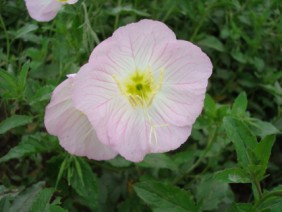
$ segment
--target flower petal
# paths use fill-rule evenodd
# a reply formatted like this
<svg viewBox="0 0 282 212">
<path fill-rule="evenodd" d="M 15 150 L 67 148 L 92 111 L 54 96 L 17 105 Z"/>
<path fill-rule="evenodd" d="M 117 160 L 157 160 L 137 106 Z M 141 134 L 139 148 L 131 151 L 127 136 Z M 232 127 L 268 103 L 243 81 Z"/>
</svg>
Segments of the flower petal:
<svg viewBox="0 0 282 212">
<path fill-rule="evenodd" d="M 150 20 L 141 20 L 141 21 L 121 27 L 115 31 L 112 37 L 119 45 L 121 49 L 122 48 L 127 50 L 127 54 L 133 58 L 135 62 L 135 68 L 141 70 L 146 69 L 148 65 L 151 65 L 150 62 L 157 52 L 162 51 L 158 48 L 161 44 L 171 40 L 175 40 L 176 38 L 174 33 L 164 24 L 162 22 Z"/>
<path fill-rule="evenodd" d="M 118 154 L 107 146 L 101 143 L 98 139 L 95 131 L 85 115 L 81 112 L 73 107 L 72 102 L 70 98 L 70 93 L 73 81 L 73 75 L 71 78 L 67 79 L 57 87 L 53 93 L 51 101 L 49 105 L 47 106 L 45 116 L 45 125 L 49 133 L 53 135 L 58 136 L 60 143 L 66 150 L 72 154 L 80 156 L 85 156 L 91 159 L 100 160 L 106 160 L 114 158 Z"/>
<path fill-rule="evenodd" d="M 47 22 L 53 19 L 56 15 L 62 6 L 62 3 L 59 2 L 55 0 L 43 0 L 45 1 L 39 0 L 25 0 L 26 6 L 29 13 L 32 18 L 38 21 Z"/>
<path fill-rule="evenodd" d="M 167 122 L 176 126 L 191 126 L 202 111 L 203 103 L 208 82 L 208 79 L 212 72 L 212 65 L 209 59 L 197 46 L 185 41 L 172 41 L 167 44 L 166 49 L 158 61 L 155 61 L 153 69 L 156 76 L 158 69 L 164 69 L 164 76 L 161 90 L 158 93 L 153 100 L 152 106 L 152 110 L 159 111 Z"/>
</svg>

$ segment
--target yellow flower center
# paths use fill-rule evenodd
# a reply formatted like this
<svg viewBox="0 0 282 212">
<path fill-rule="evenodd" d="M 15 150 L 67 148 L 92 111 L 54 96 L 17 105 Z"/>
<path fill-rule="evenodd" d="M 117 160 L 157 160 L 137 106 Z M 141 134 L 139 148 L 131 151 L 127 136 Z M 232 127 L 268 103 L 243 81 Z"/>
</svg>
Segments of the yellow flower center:
<svg viewBox="0 0 282 212">
<path fill-rule="evenodd" d="M 146 108 L 150 106 L 154 97 L 161 88 L 163 79 L 163 68 L 160 72 L 159 80 L 157 82 L 154 78 L 151 68 L 147 68 L 146 70 L 141 71 L 137 70 L 131 74 L 121 82 L 116 76 L 113 76 L 118 86 L 121 93 L 126 97 L 133 108 L 138 107 Z"/>
</svg>

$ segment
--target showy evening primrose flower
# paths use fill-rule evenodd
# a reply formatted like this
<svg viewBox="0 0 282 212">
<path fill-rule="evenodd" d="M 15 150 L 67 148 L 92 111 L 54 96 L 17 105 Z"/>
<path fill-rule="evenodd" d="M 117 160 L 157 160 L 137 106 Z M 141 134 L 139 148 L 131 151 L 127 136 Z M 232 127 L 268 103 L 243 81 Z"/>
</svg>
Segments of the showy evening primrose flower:
<svg viewBox="0 0 282 212">
<path fill-rule="evenodd" d="M 54 90 L 50 104 L 47 106 L 45 116 L 45 125 L 49 133 L 53 135 L 58 136 L 61 146 L 69 152 L 75 155 L 82 156 L 86 156 L 90 159 L 101 160 L 106 160 L 114 158 L 118 154 L 112 150 L 105 145 L 100 142 L 97 137 L 94 129 L 91 125 L 86 116 L 76 109 L 73 106 L 70 94 L 72 85 L 76 75 L 69 75 L 67 79 L 63 82 Z"/>
<path fill-rule="evenodd" d="M 77 2 L 79 0 L 25 0 L 26 6 L 29 13 L 32 18 L 38 21 L 43 22 L 47 22 L 51 20 L 56 16 L 58 12 L 64 4 L 73 4 Z"/>
<path fill-rule="evenodd" d="M 208 80 L 212 72 L 212 65 L 209 58 L 202 52 L 200 48 L 189 42 L 176 39 L 175 34 L 163 23 L 150 20 L 143 20 L 139 22 L 127 25 L 116 30 L 112 36 L 104 41 L 95 48 L 90 57 L 89 62 L 82 67 L 73 81 L 70 91 L 71 104 L 86 120 L 86 117 L 96 132 L 100 142 L 115 152 L 120 154 L 128 160 L 136 162 L 143 160 L 144 156 L 149 153 L 155 153 L 166 152 L 177 148 L 186 141 L 190 134 L 194 122 L 201 112 Z M 85 137 L 81 131 L 85 128 L 84 124 L 79 127 L 80 131 L 78 136 L 73 125 L 78 125 L 71 112 L 63 118 L 60 114 L 66 107 L 59 106 L 45 114 L 46 126 L 49 132 L 59 137 L 72 138 L 69 142 L 65 139 L 65 149 L 72 149 L 71 153 L 76 154 L 80 148 L 88 143 L 90 139 L 84 142 L 80 139 Z M 49 130 L 52 123 L 56 123 L 57 132 L 53 133 Z M 55 93 L 48 108 L 54 103 Z M 93 149 L 87 150 L 94 153 L 95 148 L 93 144 Z M 54 116 L 50 120 L 49 116 Z"/>
</svg>

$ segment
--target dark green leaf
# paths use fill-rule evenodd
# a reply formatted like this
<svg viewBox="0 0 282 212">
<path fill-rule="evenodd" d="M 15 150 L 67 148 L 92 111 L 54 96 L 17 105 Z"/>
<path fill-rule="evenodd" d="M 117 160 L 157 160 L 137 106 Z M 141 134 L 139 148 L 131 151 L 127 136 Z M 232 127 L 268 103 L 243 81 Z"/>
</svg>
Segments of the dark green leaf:
<svg viewBox="0 0 282 212">
<path fill-rule="evenodd" d="M 262 138 L 268 135 L 277 134 L 281 132 L 274 126 L 271 123 L 262 121 L 258 119 L 252 118 L 250 118 L 245 121 L 248 125 L 251 131 L 258 136 L 262 137 Z"/>
<path fill-rule="evenodd" d="M 224 52 L 225 50 L 224 46 L 220 40 L 213 36 L 207 36 L 205 39 L 198 42 L 199 45 L 202 46 L 217 50 L 217 51 Z"/>
<path fill-rule="evenodd" d="M 226 169 L 215 173 L 214 179 L 227 183 L 248 183 L 252 182 L 247 173 L 243 169 L 239 168 L 229 168 L 231 169 Z"/>
<path fill-rule="evenodd" d="M 7 154 L 0 159 L 0 163 L 7 161 L 12 159 L 19 158 L 33 154 L 38 153 L 53 151 L 54 149 L 58 148 L 58 142 L 49 138 L 54 138 L 47 135 L 42 133 L 43 134 L 38 133 L 33 135 L 24 136 L 21 142 L 15 147 L 11 149 L 10 150 Z"/>
<path fill-rule="evenodd" d="M 28 124 L 32 122 L 33 118 L 31 116 L 21 115 L 14 115 L 6 119 L 0 123 L 0 134 L 3 134 L 10 130 L 14 128 Z"/>
<path fill-rule="evenodd" d="M 32 204 L 31 211 L 47 211 L 45 210 L 49 209 L 49 203 L 54 192 L 54 189 L 50 188 L 48 188 L 41 190 L 36 196 Z"/>
<path fill-rule="evenodd" d="M 9 212 L 29 212 L 36 197 L 43 188 L 43 187 L 45 183 L 43 182 L 38 182 L 38 183 L 20 193 L 14 200 Z"/>
<path fill-rule="evenodd" d="M 275 136 L 273 135 L 269 135 L 271 136 L 267 136 L 259 142 L 254 151 L 258 160 L 260 161 L 260 165 L 263 167 L 260 170 L 260 177 L 262 178 L 266 170 L 271 153 L 272 147 L 275 141 Z"/>
<path fill-rule="evenodd" d="M 189 211 L 194 212 L 199 210 L 196 206 L 190 193 L 177 187 L 167 184 L 159 182 L 151 181 L 144 181 L 134 185 L 134 189 L 139 197 L 142 199 L 154 209 L 154 211 L 164 211 L 162 210 L 171 211 Z"/>
<path fill-rule="evenodd" d="M 82 172 L 83 181 L 82 181 L 79 173 L 75 171 L 71 180 L 71 185 L 74 189 L 83 199 L 84 203 L 88 206 L 93 210 L 97 210 L 98 206 L 98 192 L 97 177 L 96 177 L 88 163 L 86 163 L 83 159 L 77 158 L 78 161 L 80 165 Z"/>
</svg>

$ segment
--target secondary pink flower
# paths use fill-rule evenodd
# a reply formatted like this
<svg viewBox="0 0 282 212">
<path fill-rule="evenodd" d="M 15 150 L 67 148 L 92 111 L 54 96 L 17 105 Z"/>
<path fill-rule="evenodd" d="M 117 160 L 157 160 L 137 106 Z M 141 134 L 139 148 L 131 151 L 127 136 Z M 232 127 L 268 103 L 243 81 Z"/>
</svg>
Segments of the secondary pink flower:
<svg viewBox="0 0 282 212">
<path fill-rule="evenodd" d="M 26 6 L 31 17 L 36 20 L 39 21 L 43 22 L 47 22 L 51 20 L 56 16 L 58 12 L 64 4 L 73 4 L 77 2 L 79 0 L 25 0 Z"/>
<path fill-rule="evenodd" d="M 90 159 L 101 160 L 106 160 L 114 158 L 117 154 L 117 153 L 105 145 L 100 142 L 97 137 L 95 131 L 89 122 L 86 116 L 81 112 L 73 107 L 72 102 L 70 97 L 70 93 L 73 82 L 75 79 L 75 75 L 70 75 L 68 79 L 61 83 L 54 91 L 50 102 L 46 109 L 45 118 L 45 125 L 49 133 L 53 135 L 58 136 L 61 146 L 69 152 L 75 155 L 82 156 L 86 156 Z"/>
<path fill-rule="evenodd" d="M 175 35 L 167 26 L 160 22 L 149 20 L 142 21 L 119 28 L 113 35 L 95 48 L 88 63 L 82 67 L 78 73 L 71 89 L 71 96 L 74 107 L 81 111 L 85 114 L 97 133 L 99 140 L 127 159 L 136 162 L 141 161 L 147 153 L 166 152 L 177 148 L 186 141 L 191 132 L 192 126 L 202 109 L 208 80 L 212 72 L 212 65 L 209 58 L 196 46 L 190 42 L 176 39 Z"/>
</svg>

